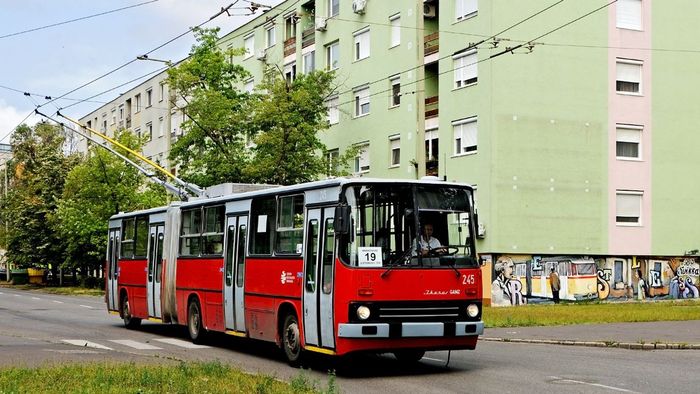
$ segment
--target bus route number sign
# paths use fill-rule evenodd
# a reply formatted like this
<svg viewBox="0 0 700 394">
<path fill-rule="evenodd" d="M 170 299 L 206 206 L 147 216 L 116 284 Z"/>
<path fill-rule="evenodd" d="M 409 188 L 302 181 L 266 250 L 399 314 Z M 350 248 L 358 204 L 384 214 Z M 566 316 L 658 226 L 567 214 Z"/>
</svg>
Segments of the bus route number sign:
<svg viewBox="0 0 700 394">
<path fill-rule="evenodd" d="M 381 247 L 358 247 L 358 267 L 381 267 L 383 262 L 382 259 L 382 252 Z"/>
</svg>

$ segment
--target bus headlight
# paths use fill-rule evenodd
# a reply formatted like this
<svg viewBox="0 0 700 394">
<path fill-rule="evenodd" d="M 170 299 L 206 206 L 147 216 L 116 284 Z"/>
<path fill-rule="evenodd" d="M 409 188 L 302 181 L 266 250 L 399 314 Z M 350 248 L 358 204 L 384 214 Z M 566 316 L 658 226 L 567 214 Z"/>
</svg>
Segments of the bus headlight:
<svg viewBox="0 0 700 394">
<path fill-rule="evenodd" d="M 370 316 L 371 313 L 369 308 L 368 307 L 363 305 L 358 307 L 356 313 L 357 313 L 357 317 L 361 320 L 367 320 Z"/>
<path fill-rule="evenodd" d="M 469 304 L 467 308 L 467 312 L 468 316 L 473 318 L 479 315 L 479 307 L 475 304 Z"/>
</svg>

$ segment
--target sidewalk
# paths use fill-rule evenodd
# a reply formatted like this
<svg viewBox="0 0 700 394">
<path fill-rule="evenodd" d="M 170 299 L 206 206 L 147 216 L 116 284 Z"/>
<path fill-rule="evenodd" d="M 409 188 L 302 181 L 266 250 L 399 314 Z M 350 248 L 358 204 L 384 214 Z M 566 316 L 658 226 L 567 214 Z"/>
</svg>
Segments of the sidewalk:
<svg viewBox="0 0 700 394">
<path fill-rule="evenodd" d="M 676 321 L 597 324 L 541 327 L 486 328 L 480 340 L 493 341 L 553 344 L 604 347 L 613 347 L 648 350 L 661 349 L 691 349 L 700 350 L 700 319 L 691 321 Z"/>
</svg>

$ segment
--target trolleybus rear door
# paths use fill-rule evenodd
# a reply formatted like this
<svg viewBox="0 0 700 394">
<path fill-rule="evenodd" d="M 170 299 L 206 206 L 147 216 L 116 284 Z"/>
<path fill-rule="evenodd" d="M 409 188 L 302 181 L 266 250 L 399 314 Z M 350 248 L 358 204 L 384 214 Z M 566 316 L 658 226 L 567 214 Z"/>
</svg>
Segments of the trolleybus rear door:
<svg viewBox="0 0 700 394">
<path fill-rule="evenodd" d="M 109 231 L 109 240 L 107 258 L 107 278 L 108 276 L 107 284 L 108 306 L 108 310 L 118 310 L 118 257 L 119 235 L 119 229 L 114 229 Z"/>
<path fill-rule="evenodd" d="M 148 308 L 149 317 L 161 318 L 161 286 L 163 261 L 164 225 L 162 224 L 150 225 L 148 252 L 148 271 L 147 286 Z"/>
<path fill-rule="evenodd" d="M 244 307 L 244 282 L 246 239 L 247 231 L 246 233 L 247 216 L 235 216 L 227 218 L 225 246 L 225 272 L 224 279 L 225 321 L 227 330 L 233 330 L 241 332 L 245 332 Z"/>
<path fill-rule="evenodd" d="M 307 345 L 334 348 L 332 297 L 333 281 L 333 208 L 325 208 L 321 209 L 308 209 L 304 256 L 305 261 L 304 274 L 304 291 L 303 306 L 305 342 Z"/>
</svg>

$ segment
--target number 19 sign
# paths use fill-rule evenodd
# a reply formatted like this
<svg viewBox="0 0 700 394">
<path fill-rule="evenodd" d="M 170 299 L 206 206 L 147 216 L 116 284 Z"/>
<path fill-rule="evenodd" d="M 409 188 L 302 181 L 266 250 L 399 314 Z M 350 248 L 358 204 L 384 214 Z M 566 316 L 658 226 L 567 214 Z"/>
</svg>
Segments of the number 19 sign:
<svg viewBox="0 0 700 394">
<path fill-rule="evenodd" d="M 381 247 L 358 247 L 358 267 L 381 267 L 383 262 L 382 259 L 382 252 Z"/>
</svg>

